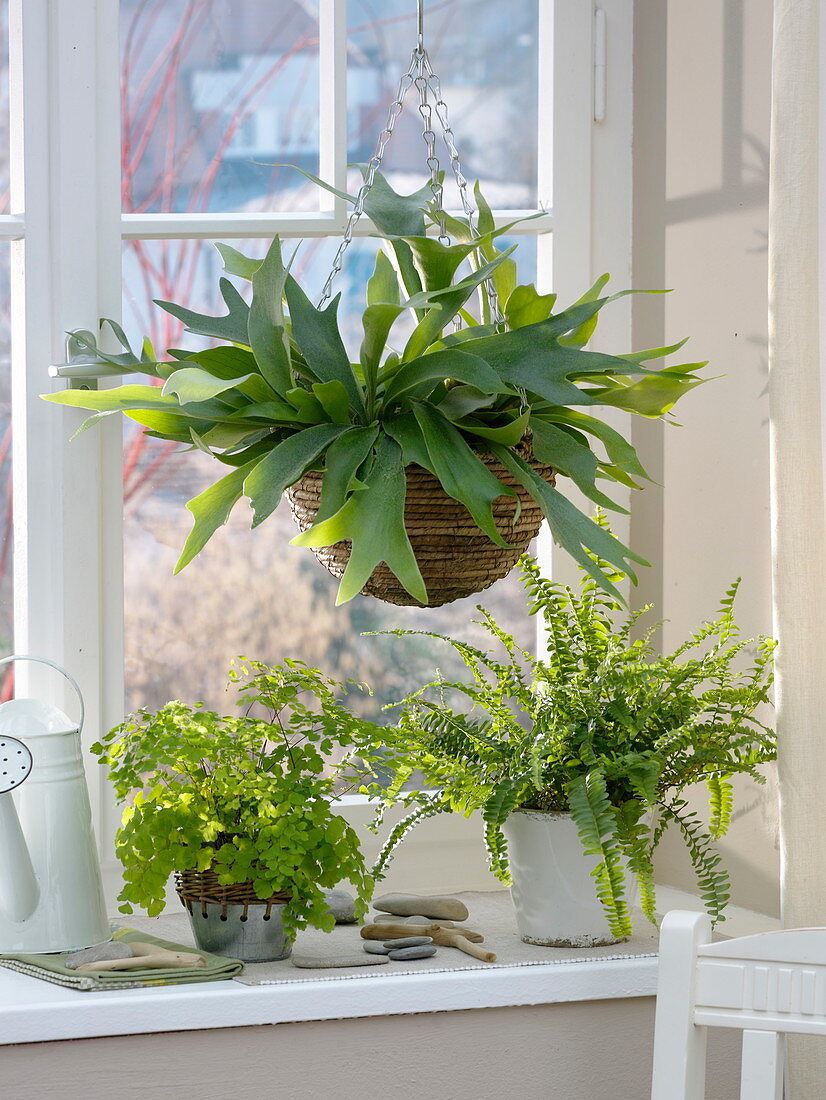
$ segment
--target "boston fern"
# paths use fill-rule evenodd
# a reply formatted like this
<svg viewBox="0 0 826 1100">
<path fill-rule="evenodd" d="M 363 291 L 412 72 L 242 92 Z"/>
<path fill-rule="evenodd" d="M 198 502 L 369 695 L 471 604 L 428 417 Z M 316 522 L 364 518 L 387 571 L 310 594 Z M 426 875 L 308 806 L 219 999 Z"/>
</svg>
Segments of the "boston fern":
<svg viewBox="0 0 826 1100">
<path fill-rule="evenodd" d="M 107 764 L 119 799 L 127 803 L 115 848 L 125 870 L 121 910 L 130 914 L 135 903 L 154 916 L 164 909 L 167 882 L 173 871 L 214 869 L 222 886 L 250 881 L 262 901 L 283 890 L 290 895 L 283 912 L 284 927 L 293 932 L 309 923 L 328 932 L 335 926 L 323 890 L 348 879 L 357 892 L 357 915 L 364 914 L 372 888 L 356 834 L 332 808 L 339 766 L 331 767 L 329 757 L 336 748 L 348 749 L 361 722 L 344 707 L 342 687 L 301 662 L 289 660 L 273 668 L 251 660 L 230 674 L 239 685 L 240 714 L 227 716 L 174 700 L 154 714 L 141 709 L 112 730 L 91 750 Z"/>
<path fill-rule="evenodd" d="M 227 274 L 252 284 L 249 304 L 229 278 L 219 280 L 227 312 L 215 318 L 169 302 L 156 303 L 184 324 L 187 332 L 219 342 L 205 351 L 170 350 L 162 360 L 147 341 L 137 356 L 117 323 L 107 322 L 124 350 L 116 354 L 100 349 L 91 333 L 75 333 L 79 344 L 125 374 L 144 373 L 152 383 L 97 390 L 68 389 L 45 399 L 93 411 L 81 429 L 120 411 L 151 435 L 206 451 L 227 469 L 224 477 L 187 504 L 195 522 L 176 567 L 179 571 L 199 553 L 243 495 L 250 500 L 254 528 L 272 515 L 284 492 L 310 470 L 323 470 L 323 490 L 316 524 L 292 540 L 296 545 L 317 548 L 349 539 L 352 553 L 339 590 L 339 603 L 357 595 L 378 563 L 385 562 L 415 600 L 427 603 L 427 591 L 404 525 L 405 467 L 414 463 L 430 471 L 496 545 L 509 545 L 494 523 L 492 504 L 500 496 L 517 497 L 480 459 L 479 452 L 492 453 L 539 504 L 559 545 L 608 586 L 586 549 L 627 574 L 637 557 L 542 479 L 516 446 L 529 439 L 536 460 L 567 476 L 598 506 L 615 507 L 596 481 L 634 485 L 645 473 L 632 446 L 596 414 L 600 408 L 619 408 L 650 417 L 663 417 L 686 391 L 698 384 L 697 363 L 651 370 L 644 364 L 678 350 L 681 345 L 616 355 L 585 350 L 605 304 L 607 275 L 571 307 L 555 313 L 556 297 L 518 283 L 512 248 L 500 251 L 493 242 L 513 226 L 498 229 L 477 185 L 478 229 L 447 216 L 454 243 L 447 245 L 426 232 L 439 221 L 430 184 L 410 195 L 398 195 L 378 172 L 363 207 L 387 246 L 379 251 L 367 287 L 359 361 L 351 363 L 338 327 L 339 296 L 319 310 L 290 273 L 277 237 L 262 260 L 248 258 L 227 245 L 218 245 Z M 504 320 L 497 318 L 484 286 L 491 279 Z M 413 325 L 406 341 L 398 336 L 404 317 Z M 479 318 L 472 316 L 468 303 L 478 294 Z"/>
<path fill-rule="evenodd" d="M 729 881 L 714 844 L 729 826 L 733 800 L 732 777 L 744 773 L 763 784 L 759 765 L 775 758 L 775 736 L 757 715 L 768 699 L 774 644 L 771 638 L 743 639 L 732 617 L 737 583 L 725 594 L 718 613 L 669 656 L 657 655 L 648 636 L 634 640 L 631 633 L 641 613 L 624 615 L 617 603 L 586 576 L 578 593 L 542 578 L 534 560 L 523 557 L 521 564 L 532 612 L 543 617 L 548 650 L 541 660 L 522 650 L 482 607 L 479 621 L 501 650 L 501 656 L 446 637 L 470 671 L 469 679 L 452 683 L 438 678 L 403 700 L 397 728 L 382 731 L 382 743 L 359 744 L 359 753 L 373 765 L 376 781 L 366 788 L 380 803 L 376 826 L 390 805 L 403 804 L 412 810 L 391 833 L 373 873 L 381 877 L 397 845 L 417 821 L 443 812 L 482 813 L 490 867 L 503 883 L 511 882 L 503 823 L 517 808 L 572 815 L 585 852 L 598 858 L 594 883 L 614 935 L 625 938 L 632 930 L 625 890 L 627 870 L 637 880 L 642 911 L 654 920 L 653 854 L 668 825 L 676 827 L 687 847 L 705 905 L 713 920 L 720 920 L 729 897 Z M 707 786 L 711 814 L 707 826 L 690 807 L 685 792 L 698 782 Z M 413 779 L 423 791 L 406 789 Z"/>
</svg>

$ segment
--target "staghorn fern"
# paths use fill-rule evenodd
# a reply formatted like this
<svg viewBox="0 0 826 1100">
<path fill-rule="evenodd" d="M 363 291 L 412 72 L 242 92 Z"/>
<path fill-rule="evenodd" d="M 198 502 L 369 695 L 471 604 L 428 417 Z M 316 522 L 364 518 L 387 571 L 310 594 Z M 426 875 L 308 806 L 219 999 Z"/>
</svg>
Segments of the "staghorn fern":
<svg viewBox="0 0 826 1100">
<path fill-rule="evenodd" d="M 520 564 L 531 612 L 542 617 L 546 651 L 540 660 L 522 650 L 481 606 L 478 620 L 498 652 L 488 652 L 454 639 L 441 638 L 460 654 L 470 676 L 462 681 L 435 679 L 401 700 L 398 726 L 367 734 L 359 748 L 362 758 L 392 776 L 389 787 L 377 781 L 361 788 L 378 802 L 378 818 L 393 804 L 417 807 L 390 835 L 373 874 L 382 877 L 397 845 L 419 819 L 443 812 L 482 813 L 489 866 L 503 884 L 511 883 L 503 823 L 515 808 L 572 814 L 585 851 L 596 858 L 595 889 L 614 934 L 627 937 L 631 927 L 625 887 L 628 874 L 637 881 L 641 910 L 653 922 L 656 909 L 652 859 L 668 825 L 678 830 L 686 844 L 706 908 L 714 921 L 722 920 L 730 885 L 715 844 L 729 828 L 733 805 L 732 776 L 743 774 L 764 783 L 761 765 L 776 758 L 775 734 L 758 713 L 769 702 L 774 644 L 772 638 L 743 639 L 733 616 L 739 580 L 723 595 L 717 615 L 699 628 L 670 656 L 653 650 L 651 630 L 636 638 L 639 617 L 650 609 L 629 614 L 585 572 L 578 592 L 542 577 L 535 560 L 525 556 Z M 684 794 L 697 783 L 708 790 L 709 826 L 689 809 Z M 423 778 L 425 791 L 405 790 L 414 774 Z M 394 636 L 420 632 L 394 630 Z"/>
</svg>

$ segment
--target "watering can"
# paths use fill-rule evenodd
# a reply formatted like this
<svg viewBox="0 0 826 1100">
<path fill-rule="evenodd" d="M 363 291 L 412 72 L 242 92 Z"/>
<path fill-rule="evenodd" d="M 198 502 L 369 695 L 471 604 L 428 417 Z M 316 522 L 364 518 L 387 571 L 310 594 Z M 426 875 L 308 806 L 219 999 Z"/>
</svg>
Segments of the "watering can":
<svg viewBox="0 0 826 1100">
<path fill-rule="evenodd" d="M 44 953 L 77 950 L 111 939 L 102 887 L 102 881 L 81 754 L 80 735 L 84 717 L 84 703 L 78 684 L 62 667 L 47 659 L 19 655 L 0 660 L 0 666 L 19 660 L 37 661 L 61 672 L 76 691 L 80 704 L 80 721 L 75 723 L 58 709 L 36 699 L 15 699 L 0 705 L 0 952 Z"/>
</svg>

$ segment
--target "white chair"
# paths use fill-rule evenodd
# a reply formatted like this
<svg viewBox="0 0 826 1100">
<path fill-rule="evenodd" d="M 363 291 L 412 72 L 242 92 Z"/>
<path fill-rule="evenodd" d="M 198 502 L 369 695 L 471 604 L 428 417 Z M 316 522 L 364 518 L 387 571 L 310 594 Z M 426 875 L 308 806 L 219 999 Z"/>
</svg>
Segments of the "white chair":
<svg viewBox="0 0 826 1100">
<path fill-rule="evenodd" d="M 707 1027 L 743 1029 L 741 1100 L 783 1100 L 784 1033 L 826 1035 L 826 929 L 791 929 L 711 943 L 711 925 L 706 914 L 673 911 L 664 918 L 661 930 L 654 1049 L 652 1100 L 702 1100 L 705 1094 L 705 1060 Z"/>
</svg>

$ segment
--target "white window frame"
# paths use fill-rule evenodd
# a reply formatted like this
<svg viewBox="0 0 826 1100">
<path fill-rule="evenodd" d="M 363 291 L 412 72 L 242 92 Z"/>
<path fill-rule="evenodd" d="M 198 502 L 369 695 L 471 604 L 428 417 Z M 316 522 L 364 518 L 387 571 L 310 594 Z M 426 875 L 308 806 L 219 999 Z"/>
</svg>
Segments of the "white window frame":
<svg viewBox="0 0 826 1100">
<path fill-rule="evenodd" d="M 15 549 L 15 651 L 47 656 L 68 667 L 81 684 L 87 707 L 86 745 L 123 717 L 123 648 L 122 431 L 116 416 L 70 443 L 83 413 L 41 402 L 39 395 L 51 388 L 47 367 L 65 360 L 65 331 L 76 328 L 97 329 L 99 317 L 120 318 L 122 240 L 340 236 L 348 213 L 343 200 L 324 194 L 318 213 L 122 214 L 120 207 L 120 69 L 119 0 L 10 0 L 11 160 L 11 214 L 0 217 L 0 240 L 12 241 L 13 376 Z M 612 270 L 623 286 L 630 280 L 632 0 L 539 0 L 538 203 L 545 213 L 516 231 L 537 237 L 537 271 L 540 290 L 557 289 L 563 301 L 576 299 L 601 270 Z M 320 0 L 320 175 L 341 190 L 346 185 L 346 0 Z M 90 757 L 88 777 L 105 875 L 113 896 L 120 878 L 111 843 L 118 817 L 108 782 Z M 17 685 L 63 705 L 62 687 L 35 667 L 20 666 Z M 630 347 L 630 307 L 619 302 L 602 325 L 609 345 Z M 466 825 L 459 820 L 453 847 L 450 820 L 441 825 L 440 860 L 449 870 L 467 849 Z M 494 219 L 501 226 L 527 211 L 497 210 Z M 365 236 L 374 230 L 364 217 L 355 232 Z M 560 560 L 554 571 L 564 577 L 568 566 Z M 356 803 L 342 812 L 364 815 Z"/>
</svg>

